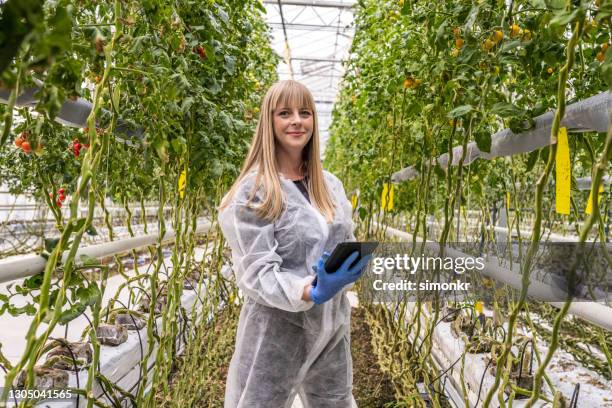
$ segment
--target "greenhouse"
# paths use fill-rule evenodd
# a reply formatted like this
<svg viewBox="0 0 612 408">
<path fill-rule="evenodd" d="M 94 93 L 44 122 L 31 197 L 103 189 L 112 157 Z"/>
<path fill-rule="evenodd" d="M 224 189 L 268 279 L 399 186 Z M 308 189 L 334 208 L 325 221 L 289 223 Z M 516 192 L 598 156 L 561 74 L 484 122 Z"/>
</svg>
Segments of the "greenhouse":
<svg viewBox="0 0 612 408">
<path fill-rule="evenodd" d="M 612 408 L 612 173 L 612 0 L 465 0 L 436 2 L 413 0 L 55 0 L 0 0 L 0 407 L 23 407 L 432 408 Z"/>
</svg>

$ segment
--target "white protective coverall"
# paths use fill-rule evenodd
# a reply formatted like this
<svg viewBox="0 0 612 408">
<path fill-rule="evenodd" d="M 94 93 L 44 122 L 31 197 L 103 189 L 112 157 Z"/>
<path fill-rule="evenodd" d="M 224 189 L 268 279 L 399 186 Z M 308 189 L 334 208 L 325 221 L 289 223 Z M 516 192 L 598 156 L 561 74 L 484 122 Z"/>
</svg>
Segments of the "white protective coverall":
<svg viewBox="0 0 612 408">
<path fill-rule="evenodd" d="M 254 209 L 246 205 L 255 181 L 255 171 L 244 177 L 230 205 L 219 213 L 219 221 L 224 235 L 231 248 L 233 268 L 237 284 L 245 297 L 239 320 L 235 350 L 229 368 L 225 397 L 225 408 L 274 408 L 291 407 L 297 392 L 306 408 L 350 408 L 352 403 L 352 363 L 349 344 L 350 316 L 350 305 L 344 289 L 327 302 L 319 305 L 301 299 L 304 287 L 314 279 L 313 266 L 325 250 L 331 252 L 338 243 L 354 240 L 351 205 L 346 196 L 342 183 L 331 173 L 324 171 L 324 177 L 336 207 L 335 217 L 331 225 L 308 201 L 292 181 L 279 174 L 286 205 L 281 217 L 272 223 L 257 216 Z M 262 192 L 261 186 L 252 203 L 255 207 L 261 203 Z"/>
</svg>

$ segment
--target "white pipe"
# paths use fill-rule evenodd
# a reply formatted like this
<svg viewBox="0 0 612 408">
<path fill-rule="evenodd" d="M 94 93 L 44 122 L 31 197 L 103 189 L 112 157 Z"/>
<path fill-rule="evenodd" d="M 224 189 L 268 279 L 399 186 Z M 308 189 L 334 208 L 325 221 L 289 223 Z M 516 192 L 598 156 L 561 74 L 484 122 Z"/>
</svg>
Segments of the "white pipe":
<svg viewBox="0 0 612 408">
<path fill-rule="evenodd" d="M 569 308 L 568 313 L 586 320 L 609 331 L 612 331 L 612 309 L 605 305 L 595 302 L 590 302 L 583 301 L 572 303 Z M 499 259 L 493 256 L 488 256 L 485 262 L 485 267 L 480 273 L 485 276 L 506 284 L 518 290 L 522 289 L 522 276 L 515 271 L 499 266 Z M 531 297 L 540 298 L 556 298 L 563 299 L 567 296 L 565 292 L 537 280 L 531 280 L 529 286 L 527 294 Z M 407 241 L 412 241 L 413 235 L 396 229 L 391 227 L 386 226 L 385 230 L 388 235 L 395 236 Z M 446 248 L 446 253 L 452 257 L 465 257 L 469 255 L 451 248 Z M 557 308 L 563 307 L 564 302 L 546 302 Z M 427 240 L 427 244 L 438 245 L 438 244 Z M 417 242 L 422 242 L 422 238 L 417 237 Z"/>
<path fill-rule="evenodd" d="M 130 238 L 93 245 L 78 249 L 75 258 L 76 264 L 82 263 L 81 256 L 86 256 L 98 259 L 135 249 L 156 244 L 160 235 L 155 233 L 137 237 Z M 0 283 L 31 276 L 43 271 L 47 260 L 40 255 L 30 254 L 28 255 L 19 255 L 0 260 Z M 199 222 L 196 230 L 196 234 L 200 234 L 208 231 L 211 225 L 210 221 L 204 219 Z M 167 230 L 163 238 L 163 243 L 174 241 L 176 234 L 174 230 Z M 62 263 L 66 260 L 68 255 L 68 251 L 64 251 L 62 258 Z"/>
</svg>

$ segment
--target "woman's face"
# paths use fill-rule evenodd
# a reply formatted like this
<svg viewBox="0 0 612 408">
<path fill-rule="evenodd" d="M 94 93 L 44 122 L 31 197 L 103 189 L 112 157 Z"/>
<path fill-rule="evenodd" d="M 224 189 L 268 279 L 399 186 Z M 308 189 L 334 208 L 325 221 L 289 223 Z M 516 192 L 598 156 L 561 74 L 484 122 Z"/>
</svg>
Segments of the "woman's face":
<svg viewBox="0 0 612 408">
<path fill-rule="evenodd" d="M 286 106 L 280 103 L 273 112 L 273 120 L 274 132 L 277 143 L 280 147 L 288 152 L 293 153 L 295 152 L 300 153 L 309 141 L 312 136 L 313 130 L 313 112 L 309 109 L 297 106 Z"/>
</svg>

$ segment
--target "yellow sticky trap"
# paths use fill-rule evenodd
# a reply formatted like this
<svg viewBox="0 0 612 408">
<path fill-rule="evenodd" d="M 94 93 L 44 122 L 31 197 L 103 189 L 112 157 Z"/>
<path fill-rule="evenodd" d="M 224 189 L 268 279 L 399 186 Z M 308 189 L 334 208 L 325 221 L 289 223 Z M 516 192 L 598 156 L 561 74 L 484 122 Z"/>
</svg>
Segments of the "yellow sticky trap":
<svg viewBox="0 0 612 408">
<path fill-rule="evenodd" d="M 506 207 L 508 211 L 510 211 L 511 205 L 511 197 L 509 192 L 506 192 Z"/>
<path fill-rule="evenodd" d="M 353 194 L 351 197 L 351 201 L 352 209 L 355 210 L 357 206 L 358 202 L 358 198 L 356 194 Z"/>
<path fill-rule="evenodd" d="M 484 309 L 483 304 L 481 301 L 477 301 L 476 303 L 475 301 L 474 307 L 475 311 L 479 314 L 482 314 Z"/>
<path fill-rule="evenodd" d="M 179 195 L 181 199 L 184 198 L 186 187 L 186 170 L 183 170 L 180 175 L 179 178 L 178 183 L 178 187 Z"/>
<path fill-rule="evenodd" d="M 570 214 L 570 186 L 571 172 L 569 148 L 566 128 L 563 127 L 559 129 L 557 140 L 556 159 L 556 213 L 568 215 Z"/>
<path fill-rule="evenodd" d="M 384 183 L 383 190 L 381 198 L 381 208 L 385 211 L 389 211 L 393 209 L 394 205 L 394 185 L 388 183 Z"/>
<path fill-rule="evenodd" d="M 589 215 L 592 213 L 593 203 L 592 190 L 590 190 L 589 198 L 588 199 L 587 206 L 585 210 L 585 213 Z M 604 193 L 604 188 L 602 183 L 599 187 L 598 192 L 598 203 L 601 203 L 602 195 L 603 191 Z"/>
</svg>

